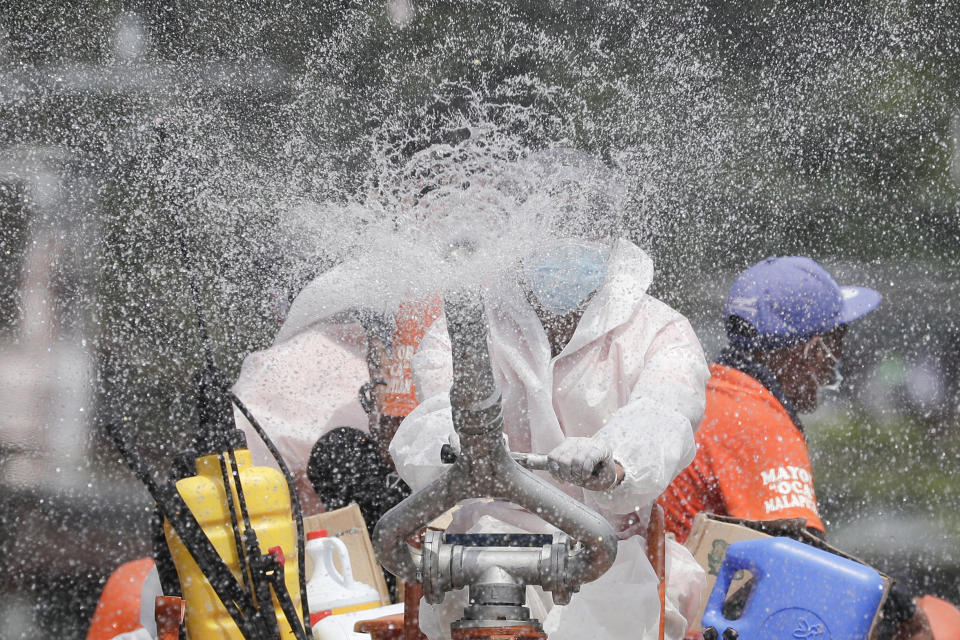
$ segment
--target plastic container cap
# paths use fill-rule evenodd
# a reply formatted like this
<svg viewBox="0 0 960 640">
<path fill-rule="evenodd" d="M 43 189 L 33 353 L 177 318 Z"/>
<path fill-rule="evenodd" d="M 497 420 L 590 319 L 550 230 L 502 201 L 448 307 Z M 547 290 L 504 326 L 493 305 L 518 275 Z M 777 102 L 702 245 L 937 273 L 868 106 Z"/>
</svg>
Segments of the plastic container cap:
<svg viewBox="0 0 960 640">
<path fill-rule="evenodd" d="M 308 532 L 306 536 L 307 540 L 312 540 L 320 538 L 324 538 L 328 536 L 328 531 L 325 529 L 319 529 L 321 530 L 316 530 Z"/>
<path fill-rule="evenodd" d="M 332 615 L 332 611 L 328 609 L 329 610 L 325 610 L 310 614 L 310 620 L 311 626 L 315 625 L 321 620 L 331 615 Z"/>
</svg>

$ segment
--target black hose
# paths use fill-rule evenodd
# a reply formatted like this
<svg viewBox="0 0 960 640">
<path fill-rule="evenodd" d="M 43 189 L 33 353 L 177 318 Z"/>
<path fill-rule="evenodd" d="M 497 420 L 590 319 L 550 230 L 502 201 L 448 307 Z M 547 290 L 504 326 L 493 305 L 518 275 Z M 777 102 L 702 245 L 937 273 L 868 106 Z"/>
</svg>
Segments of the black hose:
<svg viewBox="0 0 960 640">
<path fill-rule="evenodd" d="M 258 601 L 253 610 L 254 619 L 246 623 L 260 634 L 280 638 L 268 585 L 262 581 L 263 560 L 260 556 L 256 535 L 252 528 L 243 495 L 233 446 L 229 441 L 225 419 L 228 405 L 221 405 L 222 412 L 218 417 L 213 401 L 213 392 L 223 392 L 222 385 L 217 383 L 217 369 L 214 361 L 212 342 L 202 311 L 196 268 L 186 242 L 187 220 L 185 214 L 186 207 L 181 205 L 179 215 L 171 211 L 174 225 L 181 227 L 175 234 L 186 271 L 204 356 L 205 370 L 210 379 L 200 378 L 198 389 L 201 427 L 198 440 L 213 452 L 217 452 L 225 494 L 232 524 L 239 568 L 249 582 L 251 592 L 255 594 Z M 242 541 L 229 477 L 224 456 L 224 448 L 229 451 L 230 463 L 245 528 L 246 546 Z M 162 161 L 164 157 L 166 132 L 161 124 L 156 130 L 159 154 L 156 161 Z M 237 617 L 225 599 L 226 606 L 236 622 Z M 298 531 L 302 540 L 302 521 L 298 518 Z M 270 611 L 270 616 L 262 616 L 260 608 Z M 160 180 L 164 190 L 168 187 L 166 180 Z M 301 576 L 302 593 L 306 593 Z M 179 494 L 174 487 L 173 493 L 179 498 Z M 296 496 L 291 488 L 292 500 Z M 192 519 L 193 513 L 188 511 L 188 516 Z M 238 627 L 244 628 L 238 621 Z M 266 434 L 260 433 L 262 439 Z"/>
<path fill-rule="evenodd" d="M 302 510 L 292 473 L 272 441 L 257 420 L 232 389 L 227 391 L 232 401 L 252 426 L 278 464 L 286 481 L 290 495 L 297 527 L 297 548 L 299 581 L 301 596 L 301 606 L 305 629 L 310 630 L 310 620 L 306 586 L 305 569 L 305 539 Z"/>
<path fill-rule="evenodd" d="M 251 593 L 255 592 L 252 569 L 245 553 L 244 546 L 241 539 L 239 526 L 234 505 L 233 494 L 230 483 L 223 452 L 219 452 L 218 457 L 228 510 L 230 514 L 231 523 L 237 555 L 239 569 L 244 580 L 248 580 Z"/>
<path fill-rule="evenodd" d="M 230 478 L 227 474 L 227 466 L 226 462 L 223 458 L 223 451 L 216 455 L 220 463 L 220 476 L 223 481 L 223 490 L 227 500 L 227 509 L 230 513 L 230 524 L 233 529 L 233 543 L 237 550 L 237 561 L 240 566 L 240 574 L 246 578 L 248 569 L 243 551 L 243 544 L 240 540 L 240 527 L 237 521 L 237 515 L 236 511 L 233 507 L 233 491 L 230 490 Z M 252 592 L 253 584 L 250 585 Z"/>
<path fill-rule="evenodd" d="M 146 487 L 173 528 L 207 579 L 229 614 L 246 639 L 256 640 L 269 638 L 256 614 L 256 608 L 249 596 L 243 589 L 208 538 L 193 513 L 185 503 L 174 484 L 158 485 L 117 424 L 107 424 L 107 431 L 128 466 Z"/>
<path fill-rule="evenodd" d="M 155 504 L 151 519 L 151 534 L 154 560 L 158 571 L 162 591 L 164 595 L 182 597 L 181 587 L 175 565 L 173 561 L 166 541 L 163 524 L 164 516 L 159 504 Z"/>
<path fill-rule="evenodd" d="M 266 620 L 271 629 L 279 636 L 279 629 L 276 619 L 276 614 L 270 594 L 270 584 L 264 581 L 264 562 L 257 537 L 249 516 L 236 460 L 235 450 L 232 448 L 228 450 L 232 475 L 237 492 L 240 511 L 244 526 L 245 552 L 245 560 L 250 570 L 251 589 L 256 595 L 257 599 L 258 611 Z M 235 515 L 231 514 L 232 520 L 236 522 Z"/>
</svg>

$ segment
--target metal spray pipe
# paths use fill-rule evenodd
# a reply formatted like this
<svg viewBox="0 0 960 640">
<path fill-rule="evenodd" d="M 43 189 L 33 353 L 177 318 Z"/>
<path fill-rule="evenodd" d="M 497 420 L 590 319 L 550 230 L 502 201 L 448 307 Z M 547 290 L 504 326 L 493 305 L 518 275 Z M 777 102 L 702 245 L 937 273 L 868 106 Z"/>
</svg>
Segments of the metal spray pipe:
<svg viewBox="0 0 960 640">
<path fill-rule="evenodd" d="M 597 513 L 522 467 L 512 458 L 503 443 L 503 422 L 501 397 L 493 376 L 486 340 L 488 329 L 480 292 L 475 290 L 445 294 L 445 311 L 452 348 L 454 378 L 450 393 L 454 428 L 460 440 L 461 454 L 443 475 L 387 512 L 376 525 L 373 542 L 378 558 L 388 571 L 409 582 L 423 582 L 424 578 L 412 558 L 405 541 L 424 525 L 465 499 L 487 497 L 514 503 L 537 515 L 581 543 L 555 562 L 544 562 L 534 554 L 525 554 L 524 566 L 510 567 L 529 584 L 538 584 L 553 591 L 555 598 L 599 577 L 611 566 L 616 557 L 617 537 L 611 524 Z M 470 577 L 476 577 L 503 560 L 502 555 L 478 549 L 472 555 Z M 452 579 L 454 583 L 466 584 L 462 577 Z M 431 601 L 440 602 L 443 589 Z"/>
</svg>

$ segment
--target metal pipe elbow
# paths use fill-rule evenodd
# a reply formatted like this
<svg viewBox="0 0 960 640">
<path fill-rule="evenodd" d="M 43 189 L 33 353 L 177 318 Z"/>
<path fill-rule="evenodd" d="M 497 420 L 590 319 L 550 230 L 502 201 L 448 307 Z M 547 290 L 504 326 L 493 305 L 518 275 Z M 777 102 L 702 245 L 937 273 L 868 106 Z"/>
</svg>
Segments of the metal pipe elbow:
<svg viewBox="0 0 960 640">
<path fill-rule="evenodd" d="M 618 540 L 614 527 L 601 515 L 522 467 L 507 455 L 510 461 L 500 466 L 502 474 L 498 479 L 500 498 L 518 505 L 529 511 L 581 543 L 581 547 L 569 555 L 563 578 L 564 588 L 594 580 L 607 571 L 616 559 Z"/>
<path fill-rule="evenodd" d="M 451 468 L 445 473 L 426 487 L 410 496 L 386 512 L 375 525 L 372 540 L 376 556 L 389 572 L 408 582 L 415 583 L 421 582 L 417 567 L 412 558 L 406 541 L 418 532 L 422 527 L 454 506 L 461 498 L 454 488 L 460 484 L 454 480 L 455 468 Z"/>
</svg>

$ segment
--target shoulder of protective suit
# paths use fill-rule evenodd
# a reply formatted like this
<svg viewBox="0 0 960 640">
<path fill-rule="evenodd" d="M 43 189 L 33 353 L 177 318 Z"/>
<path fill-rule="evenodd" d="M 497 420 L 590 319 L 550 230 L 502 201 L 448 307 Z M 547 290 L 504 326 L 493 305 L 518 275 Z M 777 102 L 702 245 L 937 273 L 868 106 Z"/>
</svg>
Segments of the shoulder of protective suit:
<svg viewBox="0 0 960 640">
<path fill-rule="evenodd" d="M 619 333 L 625 337 L 646 342 L 652 342 L 656 340 L 663 342 L 672 342 L 695 343 L 699 349 L 700 343 L 687 318 L 681 313 L 662 301 L 650 295 L 645 295 L 636 302 L 628 320 L 619 328 Z"/>
<path fill-rule="evenodd" d="M 645 292 L 649 287 L 654 277 L 654 265 L 650 256 L 640 247 L 628 240 L 620 238 L 612 246 L 607 266 L 607 282 Z"/>
</svg>

